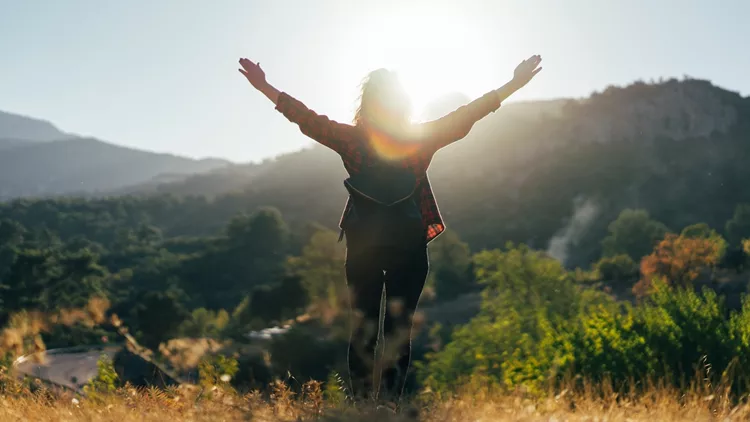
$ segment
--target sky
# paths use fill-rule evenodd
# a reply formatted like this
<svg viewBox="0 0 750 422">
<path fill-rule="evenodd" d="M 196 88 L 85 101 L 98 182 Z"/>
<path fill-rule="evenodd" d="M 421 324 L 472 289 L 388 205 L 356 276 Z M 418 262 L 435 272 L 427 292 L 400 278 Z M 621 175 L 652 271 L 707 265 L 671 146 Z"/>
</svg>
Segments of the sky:
<svg viewBox="0 0 750 422">
<path fill-rule="evenodd" d="M 403 1 L 323 0 L 140 0 L 118 1 L 84 0 L 0 0 L 0 110 L 50 120 L 62 130 L 127 146 L 194 157 L 221 157 L 237 162 L 259 161 L 312 144 L 278 113 L 267 99 L 253 89 L 237 71 L 240 56 L 260 62 L 270 83 L 307 104 L 312 109 L 339 121 L 350 122 L 356 105 L 358 85 L 369 70 L 385 67 L 397 70 L 418 108 L 447 93 L 462 92 L 473 99 L 508 82 L 517 63 L 533 54 L 542 54 L 544 71 L 512 99 L 517 101 L 566 97 L 585 97 L 610 85 L 626 85 L 634 81 L 685 76 L 708 79 L 725 88 L 750 96 L 750 56 L 746 50 L 750 37 L 750 0 L 459 0 Z"/>
</svg>

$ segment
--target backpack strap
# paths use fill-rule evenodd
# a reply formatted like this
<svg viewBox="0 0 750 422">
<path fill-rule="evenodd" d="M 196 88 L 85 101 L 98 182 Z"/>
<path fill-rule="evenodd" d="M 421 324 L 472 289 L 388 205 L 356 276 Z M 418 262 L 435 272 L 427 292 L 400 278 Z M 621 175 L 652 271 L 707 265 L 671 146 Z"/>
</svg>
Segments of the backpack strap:
<svg viewBox="0 0 750 422">
<path fill-rule="evenodd" d="M 404 168 L 399 168 L 391 166 L 380 166 L 367 169 L 345 180 L 344 184 L 350 195 L 385 206 L 392 206 L 411 198 L 416 190 L 417 186 L 417 179 L 410 171 Z"/>
</svg>

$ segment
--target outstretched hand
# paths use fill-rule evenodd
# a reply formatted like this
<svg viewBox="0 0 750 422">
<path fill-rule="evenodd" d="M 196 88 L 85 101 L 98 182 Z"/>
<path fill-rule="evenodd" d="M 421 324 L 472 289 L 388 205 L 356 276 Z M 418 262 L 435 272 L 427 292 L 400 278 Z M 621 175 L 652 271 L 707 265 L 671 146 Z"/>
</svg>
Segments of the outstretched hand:
<svg viewBox="0 0 750 422">
<path fill-rule="evenodd" d="M 242 68 L 238 69 L 246 78 L 256 89 L 261 89 L 266 83 L 265 75 L 264 71 L 260 68 L 260 63 L 255 63 L 246 58 L 242 58 L 238 61 Z"/>
<path fill-rule="evenodd" d="M 516 68 L 514 72 L 513 83 L 519 88 L 524 86 L 543 69 L 539 66 L 542 60 L 541 55 L 534 55 L 529 58 L 521 62 Z"/>
</svg>

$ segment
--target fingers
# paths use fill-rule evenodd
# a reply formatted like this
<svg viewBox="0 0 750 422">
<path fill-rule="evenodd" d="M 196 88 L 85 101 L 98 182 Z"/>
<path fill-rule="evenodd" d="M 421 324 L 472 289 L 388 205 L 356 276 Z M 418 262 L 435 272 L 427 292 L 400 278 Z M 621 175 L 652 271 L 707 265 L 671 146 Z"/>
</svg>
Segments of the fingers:
<svg viewBox="0 0 750 422">
<path fill-rule="evenodd" d="M 248 77 L 249 76 L 247 72 L 242 69 L 238 69 L 238 71 L 246 77 Z"/>
<path fill-rule="evenodd" d="M 253 69 L 251 68 L 256 68 L 260 69 L 260 63 L 254 63 L 248 59 L 246 58 L 240 58 L 239 60 L 239 64 L 246 70 Z"/>
<path fill-rule="evenodd" d="M 542 69 L 539 66 L 542 60 L 541 55 L 533 55 L 526 60 L 522 62 L 522 64 L 527 72 L 530 72 L 532 77 L 538 73 Z"/>
<path fill-rule="evenodd" d="M 253 64 L 251 61 L 246 58 L 242 58 L 239 60 L 239 64 L 245 69 L 252 68 Z"/>
</svg>

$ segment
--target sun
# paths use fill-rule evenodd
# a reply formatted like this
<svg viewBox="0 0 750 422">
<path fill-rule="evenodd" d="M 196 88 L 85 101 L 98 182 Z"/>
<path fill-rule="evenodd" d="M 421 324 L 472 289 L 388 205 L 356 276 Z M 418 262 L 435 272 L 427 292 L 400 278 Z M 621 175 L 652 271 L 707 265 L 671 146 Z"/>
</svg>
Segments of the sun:
<svg viewBox="0 0 750 422">
<path fill-rule="evenodd" d="M 455 16 L 441 15 L 427 15 L 418 9 L 411 13 L 401 9 L 398 15 L 390 18 L 388 31 L 381 38 L 385 52 L 386 66 L 397 72 L 404 87 L 410 96 L 414 107 L 414 120 L 419 120 L 426 107 L 439 98 L 450 93 L 461 93 L 474 98 L 496 87 L 499 78 L 493 74 L 492 54 L 482 36 L 472 28 L 471 23 Z"/>
</svg>

